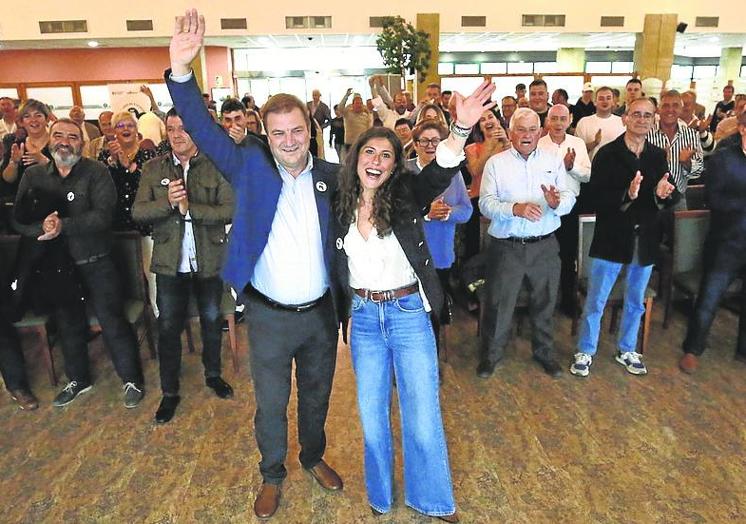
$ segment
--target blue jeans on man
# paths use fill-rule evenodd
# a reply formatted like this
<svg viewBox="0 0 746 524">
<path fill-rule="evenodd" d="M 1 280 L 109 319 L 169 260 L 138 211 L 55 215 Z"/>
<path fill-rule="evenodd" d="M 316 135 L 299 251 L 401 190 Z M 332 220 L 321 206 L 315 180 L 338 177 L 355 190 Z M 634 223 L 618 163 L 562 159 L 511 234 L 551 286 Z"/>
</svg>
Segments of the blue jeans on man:
<svg viewBox="0 0 746 524">
<path fill-rule="evenodd" d="M 451 515 L 456 511 L 451 480 L 447 449 L 438 396 L 438 366 L 435 341 L 430 319 L 419 294 L 415 293 L 392 301 L 375 302 L 353 295 L 351 339 L 352 361 L 356 377 L 359 410 L 364 434 L 365 476 L 369 504 L 381 514 L 390 511 L 393 503 L 394 455 L 390 417 L 392 379 L 395 378 L 399 400 L 404 468 L 405 504 L 420 512 L 432 516 Z"/>
</svg>

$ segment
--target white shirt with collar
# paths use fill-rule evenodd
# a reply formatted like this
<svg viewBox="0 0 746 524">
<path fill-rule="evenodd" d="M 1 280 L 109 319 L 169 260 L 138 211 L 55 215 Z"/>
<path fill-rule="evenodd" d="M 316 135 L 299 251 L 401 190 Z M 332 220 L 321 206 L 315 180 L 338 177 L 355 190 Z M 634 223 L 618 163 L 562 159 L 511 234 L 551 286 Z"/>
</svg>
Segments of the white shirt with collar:
<svg viewBox="0 0 746 524">
<path fill-rule="evenodd" d="M 548 134 L 540 138 L 537 147 L 545 149 L 554 153 L 564 163 L 564 158 L 569 148 L 574 149 L 576 156 L 571 170 L 567 171 L 568 177 L 567 179 L 569 187 L 577 197 L 580 192 L 580 184 L 589 182 L 591 174 L 591 162 L 584 141 L 578 137 L 565 133 L 563 142 L 559 144 L 555 143 Z"/>
<path fill-rule="evenodd" d="M 569 213 L 575 203 L 575 195 L 569 187 L 568 178 L 563 161 L 553 152 L 538 148 L 525 159 L 514 147 L 492 156 L 485 165 L 480 192 L 479 206 L 482 214 L 492 221 L 487 232 L 493 237 L 498 238 L 516 237 L 521 238 L 549 235 L 561 226 L 560 216 Z M 532 222 L 525 218 L 513 215 L 513 206 L 517 203 L 535 203 L 542 208 L 542 217 L 537 222 Z M 553 184 L 560 192 L 560 202 L 556 210 L 549 207 L 541 188 L 542 184 L 548 187 Z"/>
<path fill-rule="evenodd" d="M 277 302 L 289 305 L 303 304 L 316 300 L 322 296 L 328 287 L 327 273 L 325 263 L 312 173 L 313 165 L 313 157 L 308 153 L 308 161 L 306 166 L 298 177 L 293 177 L 282 165 L 276 164 L 283 183 L 267 243 L 256 264 L 251 283 L 259 292 Z"/>
<path fill-rule="evenodd" d="M 188 210 L 184 218 L 185 225 L 177 271 L 180 273 L 188 273 L 198 271 L 196 252 L 196 246 L 190 212 Z M 172 153 L 172 159 L 175 166 L 183 168 L 183 173 L 184 187 L 186 190 L 190 165 L 189 161 L 183 166 L 177 156 Z"/>
</svg>

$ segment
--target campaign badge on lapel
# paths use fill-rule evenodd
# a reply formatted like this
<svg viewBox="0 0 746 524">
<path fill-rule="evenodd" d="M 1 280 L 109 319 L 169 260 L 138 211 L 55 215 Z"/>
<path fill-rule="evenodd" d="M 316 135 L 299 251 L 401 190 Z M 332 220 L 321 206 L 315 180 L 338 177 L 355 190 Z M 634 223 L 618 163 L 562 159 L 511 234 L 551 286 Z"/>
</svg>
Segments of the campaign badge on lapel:
<svg viewBox="0 0 746 524">
<path fill-rule="evenodd" d="M 168 185 L 170 182 L 171 181 L 167 178 L 163 178 L 160 182 L 161 185 L 164 186 L 168 186 Z"/>
<path fill-rule="evenodd" d="M 336 241 L 336 248 L 339 250 L 343 249 L 343 242 L 342 238 L 337 238 Z"/>
<path fill-rule="evenodd" d="M 318 181 L 315 186 L 318 191 L 321 192 L 325 192 L 327 189 L 327 185 L 322 181 Z"/>
<path fill-rule="evenodd" d="M 67 193 L 66 197 L 69 202 L 71 202 L 75 199 L 75 195 L 72 191 Z"/>
</svg>

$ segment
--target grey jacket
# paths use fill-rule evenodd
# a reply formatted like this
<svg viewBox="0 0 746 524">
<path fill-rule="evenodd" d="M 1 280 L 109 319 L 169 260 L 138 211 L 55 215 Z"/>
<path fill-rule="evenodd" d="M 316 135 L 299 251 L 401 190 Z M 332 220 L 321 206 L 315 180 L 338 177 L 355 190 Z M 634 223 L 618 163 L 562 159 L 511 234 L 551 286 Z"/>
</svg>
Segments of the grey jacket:
<svg viewBox="0 0 746 524">
<path fill-rule="evenodd" d="M 234 203 L 234 196 L 229 184 L 220 174 L 214 165 L 205 155 L 199 153 L 190 160 L 187 183 L 187 191 L 189 203 L 189 213 L 194 234 L 197 256 L 198 276 L 204 278 L 217 276 L 222 266 L 227 238 L 224 225 L 231 221 Z M 168 183 L 182 177 L 182 167 L 174 163 L 172 154 L 167 154 L 151 160 L 143 166 L 142 176 L 132 211 L 133 218 L 136 222 L 153 225 L 154 248 L 150 272 L 175 276 L 178 269 L 184 235 L 185 221 L 177 209 L 172 208 L 168 200 Z"/>
</svg>

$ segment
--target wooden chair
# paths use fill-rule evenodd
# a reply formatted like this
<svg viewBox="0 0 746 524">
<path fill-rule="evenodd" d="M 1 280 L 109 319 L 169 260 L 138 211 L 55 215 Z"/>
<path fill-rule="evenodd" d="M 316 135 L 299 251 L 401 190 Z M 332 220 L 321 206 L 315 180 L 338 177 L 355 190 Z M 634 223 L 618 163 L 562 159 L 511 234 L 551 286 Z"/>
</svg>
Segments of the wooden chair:
<svg viewBox="0 0 746 524">
<path fill-rule="evenodd" d="M 581 295 L 586 295 L 588 288 L 588 273 L 590 262 L 589 252 L 594 233 L 596 221 L 596 216 L 591 214 L 580 214 L 579 219 L 578 253 L 577 262 L 577 276 L 575 286 L 578 303 L 580 303 Z M 619 275 L 606 303 L 606 307 L 612 307 L 612 317 L 609 330 L 612 334 L 616 328 L 616 317 L 623 304 L 625 284 L 625 271 Z M 644 353 L 648 345 L 653 303 L 657 293 L 648 285 L 645 291 L 644 302 L 645 311 L 642 324 L 642 336 L 639 342 L 640 353 Z M 580 314 L 577 310 L 573 318 L 571 332 L 574 337 L 577 333 L 577 327 L 579 322 Z"/>
<path fill-rule="evenodd" d="M 39 342 L 39 349 L 47 371 L 51 386 L 56 386 L 58 381 L 55 369 L 54 358 L 47 328 L 49 319 L 48 315 L 37 315 L 29 310 L 21 319 L 12 325 L 20 332 L 30 332 L 35 333 Z M 0 274 L 0 280 L 3 284 L 7 283 L 10 276 L 10 272 L 16 258 L 21 237 L 18 235 L 0 235 L 0 256 L 2 260 L 0 264 L 0 268 L 3 268 L 3 274 Z"/>
<path fill-rule="evenodd" d="M 138 347 L 146 337 L 150 348 L 151 359 L 156 359 L 156 348 L 153 335 L 153 320 L 149 302 L 143 264 L 141 236 L 138 232 L 132 231 L 113 233 L 111 257 L 120 276 L 124 298 L 124 313 L 127 320 L 136 332 Z M 91 311 L 89 317 L 89 323 L 93 326 L 99 326 L 98 320 Z M 143 334 L 139 336 L 139 329 L 142 324 L 143 328 Z"/>
<path fill-rule="evenodd" d="M 234 315 L 236 302 L 227 286 L 224 291 L 221 303 L 221 312 L 228 325 L 228 336 L 233 368 L 235 373 L 239 372 L 239 365 L 238 346 L 235 319 Z M 191 319 L 198 318 L 199 314 L 196 303 L 196 298 L 190 293 L 188 318 L 185 327 L 189 352 L 194 354 L 195 348 L 191 326 Z"/>
<path fill-rule="evenodd" d="M 706 196 L 705 184 L 688 185 L 685 193 L 688 210 L 703 210 L 708 208 Z"/>
</svg>

